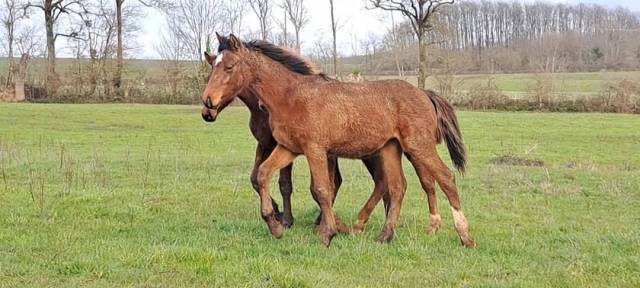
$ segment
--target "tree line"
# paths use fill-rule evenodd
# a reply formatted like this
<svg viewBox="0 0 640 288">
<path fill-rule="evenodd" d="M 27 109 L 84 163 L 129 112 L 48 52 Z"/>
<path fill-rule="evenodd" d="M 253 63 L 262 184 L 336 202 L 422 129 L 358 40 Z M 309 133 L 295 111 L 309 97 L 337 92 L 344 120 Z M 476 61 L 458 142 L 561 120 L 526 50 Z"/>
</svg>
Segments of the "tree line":
<svg viewBox="0 0 640 288">
<path fill-rule="evenodd" d="M 609 9 L 603 6 L 583 3 L 572 5 L 560 3 L 556 4 L 541 2 L 527 3 L 503 1 L 460 1 L 455 4 L 442 7 L 433 20 L 434 26 L 427 38 L 431 56 L 428 60 L 429 74 L 456 66 L 455 70 L 460 73 L 521 72 L 560 72 L 593 71 L 604 69 L 623 70 L 637 69 L 640 65 L 640 17 L 626 8 Z M 376 52 L 378 61 L 371 61 L 367 68 L 375 73 L 403 75 L 418 70 L 416 60 L 419 43 L 413 32 L 411 24 L 389 15 L 391 25 L 383 37 L 371 40 L 375 47 L 363 54 Z"/>
</svg>

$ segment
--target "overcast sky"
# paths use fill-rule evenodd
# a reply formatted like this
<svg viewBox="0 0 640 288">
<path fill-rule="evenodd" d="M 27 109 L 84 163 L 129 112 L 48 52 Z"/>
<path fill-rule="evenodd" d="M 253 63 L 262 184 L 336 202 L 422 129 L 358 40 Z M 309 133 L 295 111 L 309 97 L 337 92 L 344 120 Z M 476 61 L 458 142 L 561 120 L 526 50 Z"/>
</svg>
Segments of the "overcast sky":
<svg viewBox="0 0 640 288">
<path fill-rule="evenodd" d="M 338 42 L 343 54 L 352 54 L 351 42 L 366 38 L 370 34 L 382 34 L 389 25 L 389 20 L 380 21 L 390 14 L 381 11 L 365 9 L 366 0 L 335 0 L 335 8 L 337 17 L 343 26 L 338 35 Z M 330 40 L 330 14 L 328 0 L 306 0 L 305 4 L 311 13 L 310 23 L 302 30 L 302 47 L 303 51 L 310 48 L 319 36 Z M 163 29 L 167 25 L 159 12 L 149 11 L 142 21 L 143 30 L 139 34 L 138 43 L 141 47 L 134 52 L 133 58 L 158 58 L 156 47 Z M 550 0 L 546 2 L 582 3 L 595 3 L 611 7 L 622 6 L 635 11 L 640 11 L 640 0 Z M 253 11 L 247 9 L 244 20 L 244 32 L 258 30 L 258 23 Z M 517 0 L 523 2 L 532 2 L 535 0 Z M 225 34 L 229 31 L 219 31 Z"/>
</svg>

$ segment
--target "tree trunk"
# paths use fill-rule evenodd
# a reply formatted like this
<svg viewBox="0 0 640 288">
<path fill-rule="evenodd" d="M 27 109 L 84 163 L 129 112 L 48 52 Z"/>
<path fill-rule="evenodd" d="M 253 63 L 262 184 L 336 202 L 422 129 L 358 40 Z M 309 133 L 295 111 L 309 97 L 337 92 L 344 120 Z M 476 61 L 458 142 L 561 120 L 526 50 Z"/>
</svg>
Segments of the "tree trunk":
<svg viewBox="0 0 640 288">
<path fill-rule="evenodd" d="M 425 34 L 422 30 L 418 32 L 419 52 L 419 60 L 418 83 L 418 87 L 424 90 L 426 85 L 427 71 L 428 66 L 427 61 L 427 46 Z"/>
<path fill-rule="evenodd" d="M 300 30 L 297 26 L 295 30 L 296 38 L 296 50 L 299 54 L 301 49 L 300 45 L 300 41 L 299 34 Z"/>
<path fill-rule="evenodd" d="M 44 8 L 46 30 L 47 52 L 47 89 L 49 94 L 54 94 L 55 90 L 57 90 L 58 81 L 58 77 L 56 71 L 56 54 L 55 47 L 54 24 L 53 11 L 52 0 L 46 0 L 44 4 Z"/>
<path fill-rule="evenodd" d="M 14 28 L 14 23 L 10 24 L 12 25 L 8 25 L 8 33 L 7 37 L 8 47 L 8 55 L 9 69 L 6 81 L 6 86 L 9 87 L 13 82 L 13 76 L 15 72 L 15 65 L 13 56 Z"/>
<path fill-rule="evenodd" d="M 116 70 L 113 82 L 113 85 L 116 90 L 116 94 L 120 94 L 122 72 L 123 66 L 123 29 L 122 8 L 124 0 L 116 0 L 117 34 L 117 57 Z"/>
<path fill-rule="evenodd" d="M 334 5 L 333 0 L 329 0 L 330 4 L 331 14 L 332 34 L 333 38 L 333 49 L 332 53 L 333 63 L 333 73 L 336 77 L 338 76 L 337 65 L 338 67 L 337 56 L 337 24 L 334 15 Z"/>
<path fill-rule="evenodd" d="M 28 64 L 29 58 L 29 54 L 23 54 L 20 61 L 18 70 L 16 74 L 14 88 L 15 97 L 15 101 L 21 102 L 26 100 L 25 93 L 25 81 L 27 73 Z"/>
<path fill-rule="evenodd" d="M 284 25 L 284 44 L 285 47 L 289 47 L 288 39 L 287 28 L 287 18 L 286 9 L 283 9 L 284 13 L 284 19 L 283 17 Z"/>
</svg>

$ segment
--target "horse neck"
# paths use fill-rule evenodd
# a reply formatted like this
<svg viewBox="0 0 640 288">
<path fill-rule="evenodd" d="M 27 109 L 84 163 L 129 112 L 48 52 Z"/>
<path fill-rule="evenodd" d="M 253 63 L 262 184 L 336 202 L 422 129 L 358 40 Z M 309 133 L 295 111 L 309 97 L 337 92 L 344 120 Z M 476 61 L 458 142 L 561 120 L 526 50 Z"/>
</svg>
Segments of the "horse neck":
<svg viewBox="0 0 640 288">
<path fill-rule="evenodd" d="M 260 113 L 262 112 L 259 106 L 259 100 L 257 96 L 253 93 L 248 91 L 242 93 L 238 95 L 238 97 L 247 107 L 250 111 L 252 113 Z"/>
<path fill-rule="evenodd" d="M 249 87 L 271 114 L 277 114 L 280 109 L 288 106 L 292 101 L 291 97 L 296 97 L 293 95 L 289 95 L 288 91 L 291 87 L 295 87 L 300 84 L 305 80 L 304 76 L 290 70 L 283 65 L 264 56 L 260 55 L 256 55 L 257 60 L 252 62 L 251 67 L 256 78 Z"/>
</svg>

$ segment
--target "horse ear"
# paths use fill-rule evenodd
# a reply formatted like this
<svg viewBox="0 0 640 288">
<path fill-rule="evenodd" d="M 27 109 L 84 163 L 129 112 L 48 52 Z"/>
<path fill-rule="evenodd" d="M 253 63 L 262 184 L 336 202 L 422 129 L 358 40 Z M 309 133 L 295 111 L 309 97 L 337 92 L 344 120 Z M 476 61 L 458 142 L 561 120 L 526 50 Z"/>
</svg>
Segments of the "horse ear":
<svg viewBox="0 0 640 288">
<path fill-rule="evenodd" d="M 232 33 L 229 37 L 229 46 L 230 46 L 232 50 L 237 51 L 244 47 L 243 46 L 242 42 Z"/>
<path fill-rule="evenodd" d="M 222 43 L 226 41 L 226 39 L 223 35 L 222 37 L 218 32 L 215 32 L 217 39 L 219 43 Z"/>
<path fill-rule="evenodd" d="M 206 50 L 204 53 L 204 54 L 206 62 L 213 66 L 213 64 L 215 60 L 215 56 L 210 55 Z"/>
</svg>

